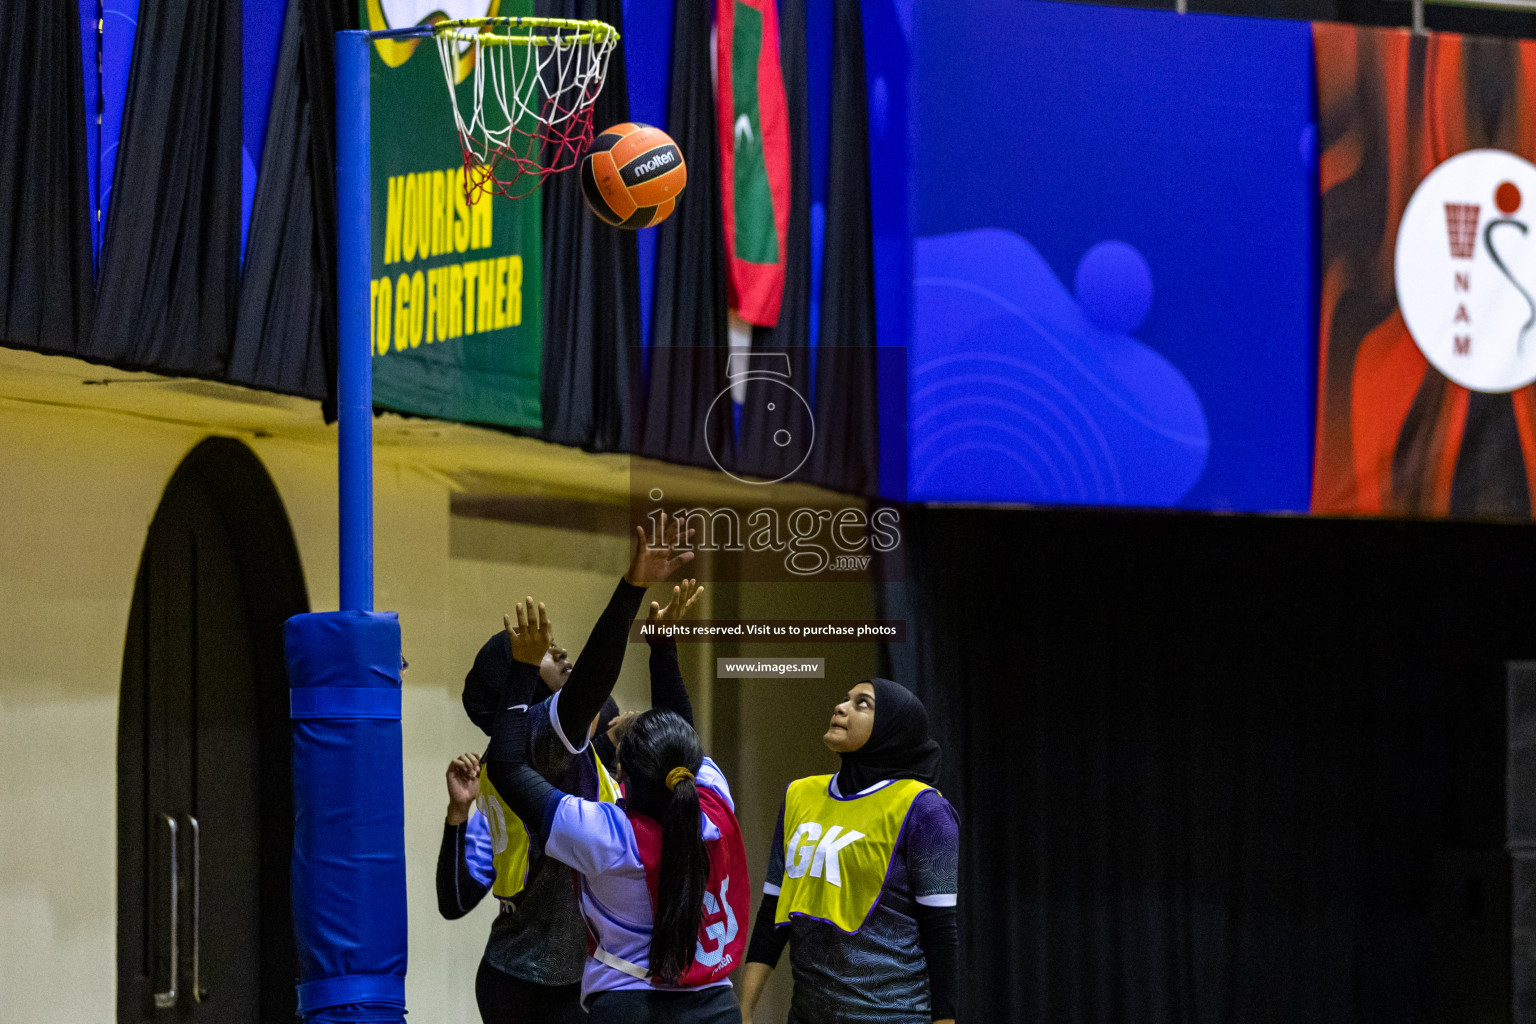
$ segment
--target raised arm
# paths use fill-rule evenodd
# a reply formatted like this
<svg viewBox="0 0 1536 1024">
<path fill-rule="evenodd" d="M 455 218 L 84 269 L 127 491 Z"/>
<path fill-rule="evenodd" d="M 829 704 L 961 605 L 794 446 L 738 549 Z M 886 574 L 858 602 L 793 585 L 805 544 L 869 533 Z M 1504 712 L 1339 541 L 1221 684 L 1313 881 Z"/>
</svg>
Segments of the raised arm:
<svg viewBox="0 0 1536 1024">
<path fill-rule="evenodd" d="M 647 635 L 650 652 L 651 706 L 673 710 L 692 726 L 693 722 L 691 703 L 679 666 L 676 641 L 665 636 Z M 686 579 L 673 588 L 671 599 L 665 607 L 654 601 L 650 605 L 648 621 L 653 623 L 675 621 L 684 616 L 703 593 L 705 588 L 692 579 Z"/>
<path fill-rule="evenodd" d="M 578 748 L 583 745 L 596 715 L 613 691 L 627 648 L 630 626 L 650 585 L 665 580 L 694 557 L 694 552 L 687 550 L 682 521 L 674 521 L 670 529 L 667 518 L 663 513 L 656 545 L 649 542 L 642 527 L 636 527 L 636 542 L 630 565 L 592 631 L 563 688 L 557 703 L 560 729 L 570 743 Z"/>
<path fill-rule="evenodd" d="M 497 715 L 485 767 L 492 784 L 511 810 L 526 824 L 537 823 L 540 835 L 546 835 L 562 793 L 537 773 L 528 760 L 528 708 L 520 703 L 503 710 Z"/>
<path fill-rule="evenodd" d="M 627 650 L 629 627 L 637 612 L 645 594 L 645 587 L 632 585 L 627 579 L 619 581 L 607 605 L 599 618 L 559 694 L 557 706 L 561 732 L 577 749 L 584 744 L 591 724 L 614 688 Z"/>
<path fill-rule="evenodd" d="M 489 882 L 477 877 L 470 862 L 471 850 L 470 826 L 479 770 L 479 757 L 472 753 L 465 753 L 450 763 L 447 773 L 449 802 L 436 872 L 436 885 L 440 914 L 447 920 L 457 919 L 472 911 L 489 890 Z"/>
</svg>

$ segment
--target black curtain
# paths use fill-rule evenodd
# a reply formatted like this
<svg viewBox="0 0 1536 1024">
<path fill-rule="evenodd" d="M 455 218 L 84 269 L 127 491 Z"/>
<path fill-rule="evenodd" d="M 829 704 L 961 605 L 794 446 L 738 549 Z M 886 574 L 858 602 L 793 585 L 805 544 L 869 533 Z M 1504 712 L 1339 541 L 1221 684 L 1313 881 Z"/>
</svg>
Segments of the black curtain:
<svg viewBox="0 0 1536 1024">
<path fill-rule="evenodd" d="M 335 388 L 337 351 L 339 332 L 337 308 L 337 241 L 335 52 L 334 37 L 337 31 L 360 28 L 357 4 L 352 0 L 300 0 L 302 15 L 301 102 L 309 110 L 311 195 L 314 219 L 314 256 L 321 302 L 319 345 L 326 368 L 325 421 L 335 421 Z"/>
<path fill-rule="evenodd" d="M 333 399 L 334 361 L 334 305 L 323 286 L 335 276 L 320 260 L 312 161 L 313 127 L 302 78 L 305 0 L 291 0 L 287 11 L 268 121 L 269 125 L 250 223 L 235 339 L 227 372 L 230 379 L 259 388 L 323 399 Z"/>
<path fill-rule="evenodd" d="M 751 347 L 754 352 L 783 353 L 790 360 L 791 386 L 809 401 L 813 400 L 810 326 L 811 268 L 809 120 L 806 51 L 806 0 L 783 0 L 780 10 L 780 55 L 790 127 L 791 204 L 786 242 L 785 278 L 779 323 L 773 328 L 753 327 Z M 801 455 L 771 442 L 777 420 L 767 415 L 764 378 L 754 377 L 748 382 L 736 452 L 736 466 L 741 472 L 776 480 L 794 468 Z"/>
<path fill-rule="evenodd" d="M 78 355 L 124 367 L 153 369 L 161 373 L 224 378 L 233 341 L 239 285 L 241 210 L 241 13 L 235 0 L 147 0 L 141 5 L 111 205 L 105 228 L 94 332 Z"/>
<path fill-rule="evenodd" d="M 1503 828 L 1504 660 L 1536 655 L 1536 592 L 1529 584 L 1536 534 L 1527 526 L 908 508 L 910 650 L 890 660 L 923 696 L 945 749 L 943 786 L 962 816 L 961 963 L 969 964 L 961 1020 L 1347 1024 L 1509 1020 L 1509 895 Z"/>
<path fill-rule="evenodd" d="M 633 232 L 612 228 L 594 217 L 584 203 L 579 174 L 575 170 L 546 177 L 543 186 L 543 356 L 541 397 L 544 440 L 594 451 L 628 450 L 630 433 L 630 352 L 641 347 L 637 242 Z M 623 43 L 612 53 L 605 83 L 595 105 L 594 129 L 596 133 L 630 118 Z M 623 31 L 621 0 L 541 0 L 537 10 L 543 16 L 602 20 Z"/>
<path fill-rule="evenodd" d="M 869 189 L 868 110 L 860 0 L 834 0 L 831 138 L 820 330 L 817 355 L 815 415 L 818 435 L 807 473 L 811 481 L 841 491 L 874 496 L 879 490 L 879 429 L 872 229 Z"/>
<path fill-rule="evenodd" d="M 727 386 L 728 337 L 724 239 L 713 86 L 711 79 L 711 13 L 704 0 L 675 0 L 667 131 L 688 159 L 688 186 L 671 217 L 659 227 L 651 344 L 644 389 L 644 418 L 638 453 L 683 464 L 710 466 L 711 448 L 724 466 L 734 460 L 731 416 L 706 417 L 714 398 Z M 705 444 L 705 430 L 710 430 L 710 447 Z"/>
<path fill-rule="evenodd" d="M 94 295 L 86 135 L 78 12 L 75 5 L 54 0 L 14 0 L 0 5 L 0 32 L 10 56 L 0 59 L 0 345 L 69 352 L 91 332 Z"/>
<path fill-rule="evenodd" d="M 48 350 L 127 368 L 216 379 L 324 400 L 328 419 L 333 416 L 335 351 L 334 32 L 356 26 L 356 4 L 348 0 L 290 0 L 242 278 L 240 262 L 241 152 L 241 14 L 238 0 L 144 0 L 140 8 L 112 203 L 95 280 L 92 275 L 78 20 L 71 4 L 26 2 L 0 7 L 0 27 L 15 44 L 5 68 L 0 128 L 0 304 L 0 344 Z"/>
</svg>

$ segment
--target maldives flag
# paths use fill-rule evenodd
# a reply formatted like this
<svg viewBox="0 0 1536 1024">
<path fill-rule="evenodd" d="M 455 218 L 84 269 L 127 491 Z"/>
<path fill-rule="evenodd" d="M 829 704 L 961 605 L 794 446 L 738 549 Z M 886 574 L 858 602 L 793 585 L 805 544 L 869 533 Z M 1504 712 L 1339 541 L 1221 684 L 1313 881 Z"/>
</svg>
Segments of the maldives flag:
<svg viewBox="0 0 1536 1024">
<path fill-rule="evenodd" d="M 720 140 L 724 230 L 727 249 L 730 302 L 744 321 L 769 328 L 778 323 L 785 271 L 786 238 L 790 203 L 790 132 L 779 54 L 779 33 L 775 0 L 717 0 L 717 109 Z"/>
</svg>

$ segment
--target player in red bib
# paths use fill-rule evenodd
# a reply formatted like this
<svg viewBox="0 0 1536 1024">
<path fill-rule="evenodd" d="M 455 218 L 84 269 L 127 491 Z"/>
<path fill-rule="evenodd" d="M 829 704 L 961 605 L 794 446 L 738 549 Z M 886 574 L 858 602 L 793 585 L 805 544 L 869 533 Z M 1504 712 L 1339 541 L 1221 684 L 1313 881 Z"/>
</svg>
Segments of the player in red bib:
<svg viewBox="0 0 1536 1024">
<path fill-rule="evenodd" d="M 750 902 L 747 864 L 728 783 L 715 762 L 703 756 L 679 674 L 653 672 L 652 708 L 635 718 L 618 751 L 626 799 L 617 805 L 582 799 L 556 790 L 527 764 L 527 714 L 517 705 L 498 715 L 487 764 L 492 783 L 526 824 L 545 854 L 575 869 L 592 952 L 582 975 L 582 999 L 596 1024 L 740 1024 L 740 1011 L 727 977 L 745 955 Z"/>
</svg>

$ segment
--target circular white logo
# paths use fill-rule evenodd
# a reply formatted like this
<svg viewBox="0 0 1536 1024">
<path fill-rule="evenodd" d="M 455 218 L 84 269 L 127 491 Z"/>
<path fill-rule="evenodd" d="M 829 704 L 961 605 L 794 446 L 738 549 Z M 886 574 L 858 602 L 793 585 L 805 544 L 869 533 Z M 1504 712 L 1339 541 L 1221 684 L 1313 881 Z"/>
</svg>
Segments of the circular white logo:
<svg viewBox="0 0 1536 1024">
<path fill-rule="evenodd" d="M 777 483 L 794 475 L 809 458 L 815 439 L 814 415 L 808 402 L 797 390 L 773 375 L 759 373 L 748 376 L 734 375 L 737 381 L 755 379 L 761 386 L 754 399 L 763 403 L 760 418 L 774 445 L 782 454 L 780 465 L 792 465 L 789 469 L 773 479 L 760 480 L 737 475 L 724 467 L 713 448 L 712 439 L 720 428 L 716 418 L 733 416 L 733 383 L 717 395 L 706 414 L 704 432 L 705 446 L 712 460 L 723 473 L 743 483 L 758 485 Z"/>
<path fill-rule="evenodd" d="M 1536 381 L 1536 207 L 1536 165 L 1501 150 L 1473 150 L 1450 158 L 1431 171 L 1411 197 L 1399 226 L 1395 252 L 1395 283 L 1399 307 L 1410 335 L 1429 362 L 1451 380 L 1471 390 L 1494 393 L 1510 392 Z"/>
</svg>

